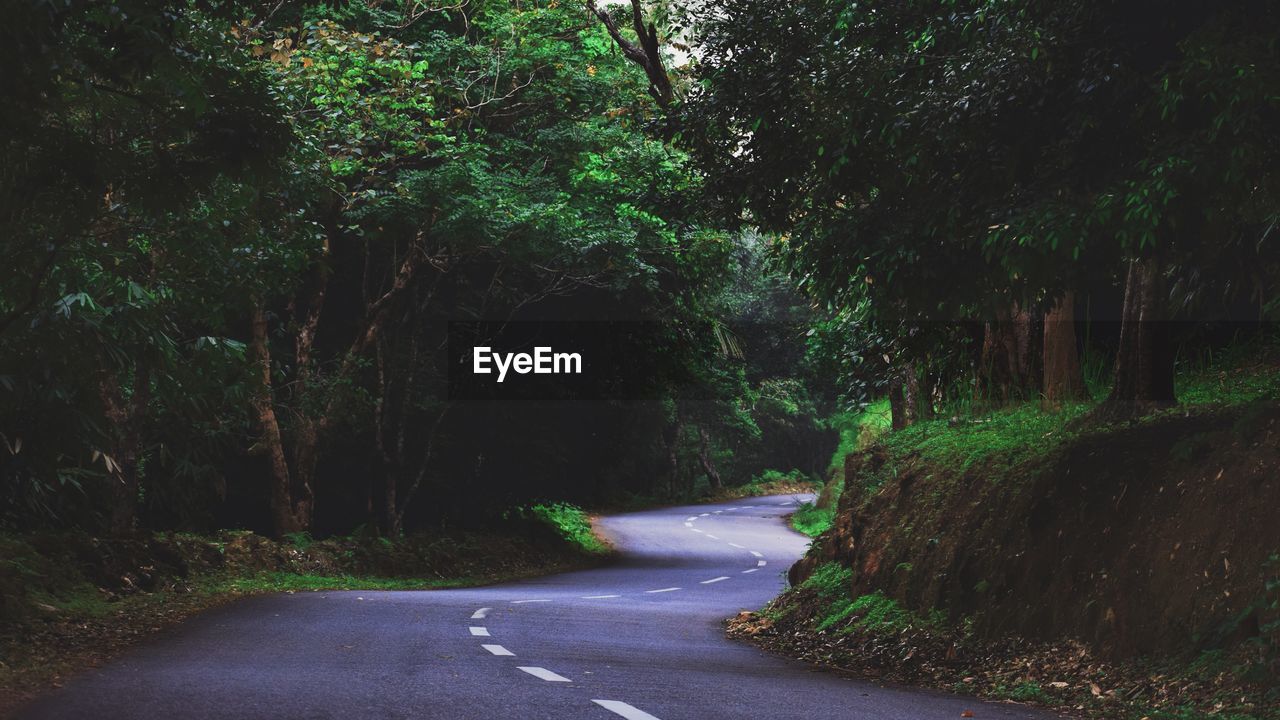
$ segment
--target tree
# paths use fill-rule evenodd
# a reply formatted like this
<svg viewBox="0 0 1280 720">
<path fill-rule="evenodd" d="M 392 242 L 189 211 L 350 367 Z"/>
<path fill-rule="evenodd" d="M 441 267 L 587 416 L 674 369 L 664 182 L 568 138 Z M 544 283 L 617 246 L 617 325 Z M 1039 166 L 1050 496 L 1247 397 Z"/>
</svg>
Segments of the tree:
<svg viewBox="0 0 1280 720">
<path fill-rule="evenodd" d="M 141 487 L 153 475 L 199 473 L 215 459 L 209 448 L 191 442 L 157 443 L 229 408 L 223 380 L 240 381 L 213 369 L 239 350 L 225 339 L 231 330 L 226 310 L 271 274 L 248 258 L 282 258 L 296 251 L 288 242 L 261 245 L 260 219 L 277 202 L 292 137 L 280 116 L 268 79 L 225 34 L 235 5 L 213 7 L 147 0 L 104 5 L 93 3 L 19 3 L 2 50 L 10 72 L 0 116 L 7 130 L 0 151 L 0 233 L 7 262 L 0 284 L 0 356 L 4 361 L 2 433 L 15 452 L 2 477 L 11 494 L 25 497 L 33 518 L 58 514 L 125 533 L 134 527 Z M 225 425 L 208 435 L 223 441 L 233 432 Z M 205 382 L 188 369 L 211 370 Z"/>
<path fill-rule="evenodd" d="M 974 319 L 992 323 L 991 349 L 1020 347 L 1023 341 L 1004 342 L 1000 325 L 1021 309 L 1038 314 L 1063 294 L 1099 276 L 1115 278 L 1129 261 L 1159 258 L 1161 274 L 1181 274 L 1228 250 L 1234 263 L 1275 250 L 1257 242 L 1276 207 L 1265 125 L 1276 112 L 1275 94 L 1266 89 L 1277 61 L 1275 45 L 1259 30 L 1276 11 L 1265 3 L 1180 5 L 1174 12 L 1153 3 L 1095 1 L 925 4 L 764 3 L 753 0 L 720 0 L 691 9 L 702 19 L 698 89 L 681 108 L 682 137 L 702 163 L 726 219 L 742 217 L 788 237 L 786 256 L 803 287 L 822 303 L 851 304 L 867 297 L 880 325 L 943 335 L 947 325 Z M 1231 287 L 1258 290 L 1257 277 L 1237 275 L 1206 295 Z M 991 362 L 1021 386 L 1018 362 Z M 1222 212 L 1231 206 L 1247 208 L 1248 221 Z M 1222 242 L 1208 244 L 1208 226 Z M 1170 362 L 1170 354 L 1141 362 Z"/>
<path fill-rule="evenodd" d="M 1088 390 L 1085 384 L 1077 346 L 1078 342 L 1075 330 L 1075 294 L 1067 291 L 1044 316 L 1042 406 L 1048 410 L 1058 409 L 1065 403 L 1088 399 Z"/>
</svg>

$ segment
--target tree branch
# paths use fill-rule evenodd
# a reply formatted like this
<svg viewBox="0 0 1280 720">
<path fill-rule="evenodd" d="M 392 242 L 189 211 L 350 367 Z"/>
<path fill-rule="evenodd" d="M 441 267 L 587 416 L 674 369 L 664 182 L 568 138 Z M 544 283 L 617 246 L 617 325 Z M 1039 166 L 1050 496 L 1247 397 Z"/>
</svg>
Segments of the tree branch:
<svg viewBox="0 0 1280 720">
<path fill-rule="evenodd" d="M 662 60 L 656 28 L 653 23 L 645 24 L 640 0 L 631 0 L 632 18 L 633 29 L 639 40 L 639 46 L 622 36 L 620 30 L 610 14 L 597 6 L 594 0 L 584 0 L 586 7 L 605 27 L 626 58 L 644 69 L 649 80 L 649 92 L 662 108 L 669 107 L 674 100 L 674 92 Z"/>
</svg>

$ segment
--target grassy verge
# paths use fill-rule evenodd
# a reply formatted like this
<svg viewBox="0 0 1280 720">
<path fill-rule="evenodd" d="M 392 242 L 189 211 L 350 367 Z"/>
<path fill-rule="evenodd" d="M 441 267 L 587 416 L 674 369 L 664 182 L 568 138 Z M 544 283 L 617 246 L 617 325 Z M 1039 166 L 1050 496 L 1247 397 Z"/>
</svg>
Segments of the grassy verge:
<svg viewBox="0 0 1280 720">
<path fill-rule="evenodd" d="M 920 422 L 902 430 L 881 436 L 876 446 L 884 451 L 888 459 L 879 469 L 859 477 L 867 497 L 885 481 L 896 476 L 905 462 L 919 462 L 958 471 L 954 476 L 979 465 L 994 483 L 1011 478 L 1010 470 L 1029 461 L 1046 457 L 1064 444 L 1085 435 L 1106 434 L 1117 426 L 1084 422 L 1102 397 L 1069 405 L 1058 412 L 1044 412 L 1037 402 L 1027 402 L 975 417 L 949 417 Z M 1179 405 L 1121 423 L 1120 427 L 1152 425 L 1172 416 L 1187 416 L 1246 406 L 1263 401 L 1280 399 L 1280 365 L 1252 363 L 1225 369 L 1205 368 L 1179 374 L 1177 386 Z"/>
<path fill-rule="evenodd" d="M 446 535 L 415 535 L 394 541 L 373 537 L 351 537 L 316 540 L 302 533 L 279 541 L 241 531 L 226 531 L 213 535 L 158 533 L 119 539 L 104 539 L 66 533 L 0 536 L 0 716 L 5 716 L 31 696 L 60 685 L 67 675 L 102 663 L 133 644 L 202 611 L 245 596 L 263 593 L 345 590 L 428 590 L 487 584 L 589 566 L 605 560 L 610 549 L 593 534 L 588 516 L 575 506 L 556 504 L 533 507 L 509 519 L 502 534 L 457 532 Z"/>
</svg>

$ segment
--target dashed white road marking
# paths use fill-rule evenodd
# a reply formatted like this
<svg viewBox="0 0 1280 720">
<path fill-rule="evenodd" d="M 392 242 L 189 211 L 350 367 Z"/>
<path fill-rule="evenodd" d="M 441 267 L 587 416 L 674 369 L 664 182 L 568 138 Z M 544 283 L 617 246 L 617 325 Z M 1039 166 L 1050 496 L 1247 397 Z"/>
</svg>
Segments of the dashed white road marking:
<svg viewBox="0 0 1280 720">
<path fill-rule="evenodd" d="M 624 702 L 611 700 L 593 699 L 592 702 L 601 706 L 628 720 L 659 720 L 657 717 L 636 708 Z"/>
<path fill-rule="evenodd" d="M 471 636 L 482 637 L 489 637 L 490 634 L 486 627 L 472 626 L 469 628 Z"/>
<path fill-rule="evenodd" d="M 501 645 L 493 644 L 482 644 L 482 647 L 495 656 L 514 656 L 514 654 Z"/>
<path fill-rule="evenodd" d="M 486 617 L 491 608 L 479 608 L 471 615 L 471 619 L 482 619 Z"/>
<path fill-rule="evenodd" d="M 728 544 L 733 547 L 740 549 L 745 549 L 745 547 L 736 543 L 730 542 Z"/>
<path fill-rule="evenodd" d="M 724 511 L 720 510 L 715 510 L 717 511 L 713 511 L 713 514 L 720 514 Z"/>
<path fill-rule="evenodd" d="M 681 589 L 680 587 L 671 587 L 667 588 L 644 591 L 649 594 L 658 593 L 663 593 L 677 591 Z"/>
<path fill-rule="evenodd" d="M 707 517 L 711 514 L 709 513 L 703 513 L 698 517 Z"/>
<path fill-rule="evenodd" d="M 549 599 L 526 599 L 524 600 L 519 600 L 511 601 L 512 604 L 541 603 L 550 602 L 552 601 Z"/>
<path fill-rule="evenodd" d="M 757 567 L 763 567 L 767 565 L 767 562 L 764 560 L 758 560 L 757 563 Z"/>
<path fill-rule="evenodd" d="M 571 682 L 570 679 L 541 667 L 531 666 L 519 666 L 518 669 L 546 681 L 557 682 Z"/>
<path fill-rule="evenodd" d="M 692 522 L 697 520 L 699 516 L 691 516 L 687 518 L 686 517 L 686 522 Z"/>
<path fill-rule="evenodd" d="M 750 551 L 752 555 L 758 558 L 763 557 L 762 553 L 754 550 Z"/>
<path fill-rule="evenodd" d="M 707 538 L 715 540 L 719 540 L 720 539 L 716 536 L 708 533 L 706 535 Z"/>
<path fill-rule="evenodd" d="M 705 532 L 701 530 L 696 528 L 690 528 L 692 532 L 702 533 Z"/>
<path fill-rule="evenodd" d="M 708 580 L 700 581 L 700 584 L 710 584 L 718 582 L 729 579 L 729 576 L 721 576 Z"/>
<path fill-rule="evenodd" d="M 759 569 L 758 567 L 742 571 L 743 574 L 753 573 L 758 571 Z"/>
<path fill-rule="evenodd" d="M 693 527 L 692 522 L 685 522 L 684 525 L 686 527 Z"/>
<path fill-rule="evenodd" d="M 605 599 L 616 598 L 621 597 L 621 595 L 615 594 L 606 594 L 602 595 L 582 596 L 581 600 L 582 599 Z"/>
</svg>

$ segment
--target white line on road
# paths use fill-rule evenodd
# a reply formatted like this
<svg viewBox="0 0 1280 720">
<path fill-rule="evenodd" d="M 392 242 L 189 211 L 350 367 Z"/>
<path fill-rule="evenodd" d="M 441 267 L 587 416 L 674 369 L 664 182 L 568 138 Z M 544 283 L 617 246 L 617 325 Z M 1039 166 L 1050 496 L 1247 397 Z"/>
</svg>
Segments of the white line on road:
<svg viewBox="0 0 1280 720">
<path fill-rule="evenodd" d="M 699 516 L 693 516 L 686 518 L 686 522 L 692 522 L 697 520 Z"/>
<path fill-rule="evenodd" d="M 527 599 L 523 600 L 510 601 L 513 604 L 540 603 L 551 602 L 551 599 Z"/>
<path fill-rule="evenodd" d="M 754 550 L 750 551 L 752 555 L 758 558 L 763 557 L 762 553 Z"/>
<path fill-rule="evenodd" d="M 708 533 L 706 535 L 707 538 L 715 540 L 719 540 L 720 539 L 716 536 Z"/>
<path fill-rule="evenodd" d="M 491 644 L 483 644 L 482 647 L 495 656 L 514 656 L 514 654 L 501 645 Z"/>
<path fill-rule="evenodd" d="M 758 571 L 758 567 L 742 571 L 743 574 L 753 573 Z"/>
<path fill-rule="evenodd" d="M 593 699 L 593 702 L 603 707 L 628 720 L 659 720 L 657 717 L 636 708 L 624 702 L 611 700 Z"/>
<path fill-rule="evenodd" d="M 744 546 L 734 543 L 730 542 L 729 545 L 736 548 L 741 549 L 745 549 Z"/>
<path fill-rule="evenodd" d="M 685 522 L 684 525 L 686 527 L 693 527 L 692 522 Z"/>
<path fill-rule="evenodd" d="M 720 514 L 724 511 L 720 510 L 716 510 L 718 511 L 713 511 L 713 514 Z"/>
<path fill-rule="evenodd" d="M 696 528 L 690 528 L 692 532 L 702 533 L 705 532 L 701 530 Z"/>
<path fill-rule="evenodd" d="M 658 589 L 646 591 L 645 592 L 650 594 L 655 593 L 663 593 L 677 591 L 681 589 L 680 587 L 670 587 L 668 588 Z"/>
<path fill-rule="evenodd" d="M 471 636 L 484 637 L 489 637 L 490 635 L 489 631 L 484 627 L 472 626 L 469 628 Z"/>
<path fill-rule="evenodd" d="M 602 595 L 582 596 L 581 600 L 582 599 L 605 599 L 616 598 L 621 597 L 621 595 L 615 594 L 605 594 L 607 595 Z"/>
<path fill-rule="evenodd" d="M 558 674 L 541 667 L 527 666 L 519 666 L 518 669 L 546 681 L 557 682 L 571 682 L 571 680 Z"/>
<path fill-rule="evenodd" d="M 710 584 L 718 582 L 729 579 L 729 576 L 721 576 L 709 580 L 701 581 L 700 584 Z"/>
<path fill-rule="evenodd" d="M 700 514 L 700 517 L 707 517 L 711 514 L 709 513 L 704 513 Z"/>
<path fill-rule="evenodd" d="M 767 562 L 764 560 L 758 560 L 757 565 L 757 567 L 763 567 L 767 565 Z"/>
<path fill-rule="evenodd" d="M 471 615 L 471 619 L 484 619 L 491 608 L 480 608 Z"/>
</svg>

